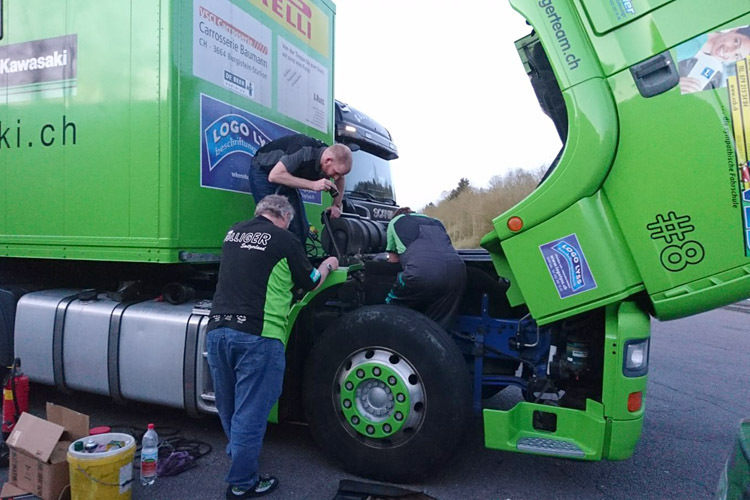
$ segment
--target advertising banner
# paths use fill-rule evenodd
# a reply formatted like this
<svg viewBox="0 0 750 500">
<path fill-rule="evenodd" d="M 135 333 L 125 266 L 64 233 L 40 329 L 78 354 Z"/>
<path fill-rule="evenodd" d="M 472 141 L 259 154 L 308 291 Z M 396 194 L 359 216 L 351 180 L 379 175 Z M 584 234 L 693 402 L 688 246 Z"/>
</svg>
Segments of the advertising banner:
<svg viewBox="0 0 750 500">
<path fill-rule="evenodd" d="M 271 51 L 271 30 L 242 10 L 225 0 L 195 0 L 194 5 L 193 71 L 194 75 L 261 104 L 266 107 L 271 107 L 272 98 L 271 89 L 271 75 L 273 55 Z"/>
<path fill-rule="evenodd" d="M 680 78 L 680 87 L 682 95 L 719 89 L 727 89 L 731 113 L 732 132 L 737 160 L 736 171 L 741 193 L 743 236 L 746 256 L 750 256 L 750 26 L 744 25 L 733 28 L 703 34 L 680 45 L 676 48 Z"/>
<path fill-rule="evenodd" d="M 294 133 L 294 131 L 231 105 L 202 94 L 201 101 L 201 186 L 204 187 L 250 194 L 249 173 L 251 162 L 259 148 L 272 140 Z M 322 205 L 322 196 L 320 192 L 300 190 L 304 203 Z"/>
<path fill-rule="evenodd" d="M 332 72 L 331 21 L 325 13 L 311 2 L 301 0 L 249 1 L 246 7 L 259 10 L 253 14 L 230 0 L 193 0 L 193 75 L 244 97 L 269 109 L 271 115 L 278 113 L 292 120 L 326 134 L 332 133 L 333 105 L 331 78 Z"/>
<path fill-rule="evenodd" d="M 278 61 L 279 78 L 277 79 L 279 111 L 286 115 L 323 132 L 327 131 L 329 116 L 328 110 L 332 106 L 328 99 L 328 86 L 329 76 L 326 68 L 282 38 L 278 37 L 279 56 Z"/>
<path fill-rule="evenodd" d="M 274 139 L 293 133 L 294 131 L 228 104 L 205 95 L 201 95 L 201 186 L 211 188 L 246 193 L 250 193 L 249 178 L 249 170 L 252 158 L 260 147 Z"/>
<path fill-rule="evenodd" d="M 27 100 L 40 97 L 51 98 L 74 94 L 77 76 L 77 34 L 24 42 L 0 47 L 0 95 L 7 95 L 10 101 Z"/>
</svg>

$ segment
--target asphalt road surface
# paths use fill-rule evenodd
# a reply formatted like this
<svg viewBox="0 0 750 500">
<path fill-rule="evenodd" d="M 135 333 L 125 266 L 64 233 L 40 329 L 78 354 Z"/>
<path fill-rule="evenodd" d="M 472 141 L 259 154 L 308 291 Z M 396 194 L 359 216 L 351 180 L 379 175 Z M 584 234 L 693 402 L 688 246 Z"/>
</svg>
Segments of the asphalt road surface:
<svg viewBox="0 0 750 500">
<path fill-rule="evenodd" d="M 466 438 L 451 461 L 424 482 L 403 486 L 424 492 L 440 500 L 463 499 L 513 500 L 530 499 L 703 499 L 712 497 L 724 462 L 736 436 L 740 419 L 750 416 L 750 306 L 739 305 L 682 320 L 662 323 L 654 321 L 645 420 L 642 437 L 632 458 L 622 462 L 581 462 L 488 450 L 483 447 L 481 419 L 476 418 L 468 429 Z M 198 461 L 198 466 L 176 477 L 160 478 L 153 487 L 134 486 L 133 499 L 173 500 L 224 499 L 223 477 L 229 463 L 223 451 L 226 442 L 217 418 L 193 419 L 178 411 L 143 405 L 117 407 L 108 398 L 77 394 L 68 397 L 42 386 L 32 386 L 32 412 L 42 416 L 44 401 L 52 401 L 92 415 L 92 425 L 119 424 L 145 429 L 147 422 L 154 421 L 159 429 L 173 429 L 185 438 L 205 441 L 213 445 L 213 451 Z M 340 479 L 354 479 L 324 457 L 316 447 L 306 427 L 301 425 L 269 426 L 261 460 L 263 471 L 275 474 L 280 480 L 280 488 L 269 499 L 333 499 Z M 504 405 L 510 396 L 501 393 L 492 404 Z M 0 479 L 7 479 L 7 469 L 0 469 Z"/>
</svg>

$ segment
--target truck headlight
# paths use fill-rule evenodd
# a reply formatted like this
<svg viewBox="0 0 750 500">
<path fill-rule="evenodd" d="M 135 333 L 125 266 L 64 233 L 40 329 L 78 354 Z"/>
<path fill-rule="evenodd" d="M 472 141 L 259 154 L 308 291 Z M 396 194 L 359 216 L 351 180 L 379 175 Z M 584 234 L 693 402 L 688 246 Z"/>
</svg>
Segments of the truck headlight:
<svg viewBox="0 0 750 500">
<path fill-rule="evenodd" d="M 649 347 L 649 338 L 643 339 L 633 340 L 626 342 L 623 363 L 623 372 L 626 377 L 636 377 L 646 375 L 648 371 Z"/>
</svg>

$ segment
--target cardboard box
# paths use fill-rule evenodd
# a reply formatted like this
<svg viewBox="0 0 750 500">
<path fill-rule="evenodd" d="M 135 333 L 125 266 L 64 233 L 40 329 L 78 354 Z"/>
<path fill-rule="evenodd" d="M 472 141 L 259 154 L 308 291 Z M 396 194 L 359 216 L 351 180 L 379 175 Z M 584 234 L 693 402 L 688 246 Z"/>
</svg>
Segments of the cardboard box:
<svg viewBox="0 0 750 500">
<path fill-rule="evenodd" d="M 2 488 L 0 492 L 0 500 L 29 500 L 36 497 L 29 493 L 14 486 L 9 483 L 5 483 Z"/>
<path fill-rule="evenodd" d="M 23 413 L 16 424 L 6 443 L 10 449 L 9 483 L 23 490 L 31 493 L 45 500 L 58 500 L 66 497 L 64 492 L 69 484 L 69 472 L 66 458 L 68 448 L 71 442 L 88 435 L 89 425 L 89 416 L 47 402 L 47 420 L 42 419 L 28 413 Z"/>
</svg>

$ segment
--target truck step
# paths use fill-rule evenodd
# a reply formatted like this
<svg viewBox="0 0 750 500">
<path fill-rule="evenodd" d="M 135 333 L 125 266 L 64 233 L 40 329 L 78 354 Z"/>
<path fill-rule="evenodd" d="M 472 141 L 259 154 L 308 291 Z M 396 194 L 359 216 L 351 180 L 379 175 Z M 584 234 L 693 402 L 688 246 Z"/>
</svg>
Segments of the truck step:
<svg viewBox="0 0 750 500">
<path fill-rule="evenodd" d="M 516 446 L 518 451 L 530 453 L 541 453 L 547 455 L 554 455 L 573 458 L 585 458 L 585 453 L 579 446 L 574 443 L 548 438 L 527 437 L 519 439 Z"/>
<path fill-rule="evenodd" d="M 209 393 L 204 393 L 200 396 L 203 401 L 214 402 L 215 402 L 215 395 L 214 391 Z"/>
</svg>

